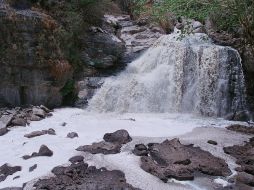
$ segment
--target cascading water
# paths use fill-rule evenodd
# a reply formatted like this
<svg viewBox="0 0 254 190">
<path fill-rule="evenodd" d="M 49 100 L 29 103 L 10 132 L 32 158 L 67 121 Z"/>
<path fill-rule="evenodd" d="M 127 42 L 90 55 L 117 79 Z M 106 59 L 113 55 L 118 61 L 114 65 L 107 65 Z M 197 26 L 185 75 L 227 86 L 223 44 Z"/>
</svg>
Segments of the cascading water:
<svg viewBox="0 0 254 190">
<path fill-rule="evenodd" d="M 126 70 L 117 76 L 108 78 L 89 103 L 88 110 L 99 112 L 130 112 L 134 113 L 141 112 L 174 112 L 195 113 L 208 116 L 223 116 L 246 108 L 245 99 L 245 93 L 244 78 L 241 63 L 241 59 L 237 51 L 229 47 L 225 47 L 212 44 L 212 43 L 205 34 L 195 34 L 179 39 L 181 35 L 178 31 L 173 34 L 167 35 L 160 37 L 157 42 L 138 59 L 127 66 Z"/>
</svg>

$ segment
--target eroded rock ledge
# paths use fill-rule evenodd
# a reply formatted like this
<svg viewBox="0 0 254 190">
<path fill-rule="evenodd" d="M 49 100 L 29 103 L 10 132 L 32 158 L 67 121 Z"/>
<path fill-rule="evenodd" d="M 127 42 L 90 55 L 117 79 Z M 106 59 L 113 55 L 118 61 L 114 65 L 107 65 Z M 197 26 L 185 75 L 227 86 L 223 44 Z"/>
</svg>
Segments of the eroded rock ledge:
<svg viewBox="0 0 254 190">
<path fill-rule="evenodd" d="M 213 176 L 229 176 L 231 173 L 226 163 L 223 159 L 215 157 L 210 153 L 206 151 L 202 150 L 198 147 L 193 147 L 193 145 L 182 145 L 178 139 L 174 139 L 172 140 L 166 140 L 160 144 L 158 143 L 152 143 L 148 144 L 147 152 L 148 156 L 141 156 L 141 168 L 147 172 L 161 179 L 162 181 L 167 182 L 171 178 L 179 180 L 194 180 L 194 172 L 201 172 L 201 173 Z M 142 150 L 146 150 L 143 147 Z"/>
</svg>

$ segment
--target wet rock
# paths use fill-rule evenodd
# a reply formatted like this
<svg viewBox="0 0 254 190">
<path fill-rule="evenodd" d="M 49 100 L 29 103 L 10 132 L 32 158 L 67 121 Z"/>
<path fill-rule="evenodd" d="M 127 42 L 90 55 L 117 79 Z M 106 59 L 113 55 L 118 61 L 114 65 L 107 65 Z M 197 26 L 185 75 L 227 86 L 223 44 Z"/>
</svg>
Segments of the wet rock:
<svg viewBox="0 0 254 190">
<path fill-rule="evenodd" d="M 45 117 L 49 117 L 51 113 L 49 113 L 43 110 L 46 110 L 51 111 L 44 106 L 37 107 L 31 106 L 28 107 L 24 108 L 17 107 L 12 109 L 7 109 L 0 110 L 0 135 L 1 133 L 1 129 L 2 129 L 3 132 L 2 133 L 6 132 L 6 130 L 1 128 L 4 128 L 8 127 L 9 128 L 15 126 L 24 126 L 24 127 L 30 124 L 30 121 L 39 121 L 45 118 Z M 45 114 L 42 118 L 42 113 L 45 112 Z"/>
<path fill-rule="evenodd" d="M 106 142 L 117 143 L 121 144 L 125 144 L 131 141 L 132 141 L 132 139 L 129 135 L 129 133 L 125 130 L 118 130 L 118 131 L 111 133 L 106 133 L 103 138 Z"/>
<path fill-rule="evenodd" d="M 5 164 L 1 166 L 0 169 L 0 182 L 5 180 L 9 175 L 13 175 L 15 173 L 19 171 L 21 171 L 21 167 L 19 166 L 15 166 L 13 167 L 7 164 Z"/>
<path fill-rule="evenodd" d="M 138 144 L 136 145 L 135 146 L 135 147 L 133 151 L 134 154 L 138 156 L 147 156 L 148 155 L 148 151 L 147 147 L 143 144 Z"/>
<path fill-rule="evenodd" d="M 100 154 L 98 153 L 107 154 L 115 154 L 120 153 L 122 145 L 127 143 L 131 141 L 132 140 L 127 131 L 125 130 L 118 130 L 118 131 L 111 133 L 106 133 L 103 138 L 106 141 L 102 141 L 97 143 L 93 143 L 92 145 L 87 145 L 78 147 L 76 150 L 80 151 L 89 152 L 92 154 Z"/>
<path fill-rule="evenodd" d="M 7 132 L 8 134 L 8 129 L 5 127 L 1 128 L 0 129 L 0 136 L 2 136 L 6 134 Z"/>
<path fill-rule="evenodd" d="M 32 138 L 48 134 L 49 135 L 56 135 L 55 130 L 53 129 L 47 129 L 49 130 L 35 131 L 28 134 L 24 135 L 24 137 L 31 138 Z"/>
<path fill-rule="evenodd" d="M 227 127 L 225 127 L 229 130 L 242 133 L 250 135 L 250 134 L 254 134 L 254 126 L 248 126 L 237 124 L 233 124 L 235 125 L 231 125 Z"/>
<path fill-rule="evenodd" d="M 77 133 L 75 132 L 71 132 L 67 134 L 67 138 L 71 138 L 72 139 L 76 137 L 79 137 Z"/>
<path fill-rule="evenodd" d="M 37 164 L 35 164 L 29 168 L 29 172 L 30 172 L 34 171 L 37 167 Z"/>
<path fill-rule="evenodd" d="M 76 162 L 81 162 L 85 159 L 84 158 L 83 156 L 75 156 L 69 159 L 69 161 L 73 164 L 78 163 Z"/>
<path fill-rule="evenodd" d="M 254 187 L 254 176 L 246 173 L 244 172 L 239 172 L 236 177 L 236 181 L 247 185 L 253 187 Z"/>
<path fill-rule="evenodd" d="M 174 139 L 172 140 L 167 140 L 161 143 L 151 143 L 148 148 L 149 156 L 145 156 L 141 157 L 141 168 L 149 173 L 156 176 L 166 183 L 169 178 L 173 178 L 179 180 L 194 180 L 194 172 L 200 172 L 204 174 L 215 176 L 227 176 L 231 174 L 231 172 L 228 167 L 225 161 L 219 158 L 215 157 L 210 153 L 202 150 L 198 147 L 194 147 L 189 145 L 182 145 L 178 139 Z"/>
<path fill-rule="evenodd" d="M 45 106 L 44 105 L 40 105 L 40 107 L 44 112 L 49 113 L 53 111 L 51 110 Z"/>
<path fill-rule="evenodd" d="M 234 121 L 249 121 L 250 117 L 249 112 L 245 111 L 238 111 L 238 112 L 230 114 L 229 113 L 226 117 L 225 115 L 225 119 L 231 120 Z"/>
<path fill-rule="evenodd" d="M 66 168 L 62 166 L 58 166 L 54 168 L 53 168 L 51 172 L 56 175 L 64 175 L 65 171 Z"/>
<path fill-rule="evenodd" d="M 214 145 L 218 145 L 218 143 L 217 142 L 212 140 L 208 140 L 207 143 L 210 144 Z"/>
<path fill-rule="evenodd" d="M 8 131 L 7 127 L 11 120 L 12 120 L 13 114 L 14 113 L 9 113 L 8 111 L 4 110 L 1 112 L 0 113 L 0 136 L 1 136 L 5 135 Z"/>
<path fill-rule="evenodd" d="M 141 20 L 137 22 L 132 21 L 129 15 L 116 15 L 118 16 L 110 15 L 105 15 L 105 19 L 108 24 L 116 26 L 119 26 L 120 29 L 118 31 L 118 36 L 120 40 L 124 42 L 126 49 L 125 53 L 124 51 L 123 59 L 125 63 L 131 62 L 134 59 L 138 57 L 141 53 L 147 49 L 164 33 L 163 29 L 158 26 L 153 26 L 151 25 L 147 22 L 141 21 Z M 142 36 L 142 38 L 139 37 Z"/>
<path fill-rule="evenodd" d="M 42 120 L 42 118 L 38 116 L 34 115 L 33 114 L 30 118 L 30 121 L 38 121 Z"/>
<path fill-rule="evenodd" d="M 11 122 L 11 125 L 16 126 L 21 126 L 25 127 L 27 123 L 26 119 L 22 118 L 19 118 L 18 117 L 14 118 Z"/>
<path fill-rule="evenodd" d="M 43 156 L 51 157 L 53 155 L 53 151 L 50 150 L 46 145 L 42 145 L 40 148 L 38 153 L 35 152 L 30 155 L 27 155 L 23 156 L 23 160 L 24 159 L 26 160 L 34 157 Z"/>
<path fill-rule="evenodd" d="M 45 118 L 46 114 L 46 112 L 42 109 L 39 107 L 33 107 L 32 112 L 32 114 L 41 118 Z"/>
<path fill-rule="evenodd" d="M 247 142 L 243 145 L 236 145 L 229 147 L 224 147 L 223 149 L 225 153 L 230 155 L 236 158 L 236 163 L 241 166 L 237 168 L 238 173 L 237 180 L 237 181 L 246 185 L 253 186 L 254 186 L 254 137 L 252 138 L 250 138 L 249 142 Z"/>
<path fill-rule="evenodd" d="M 71 189 L 80 190 L 105 190 L 112 189 L 116 190 L 120 189 L 129 190 L 139 190 L 126 183 L 126 181 L 124 173 L 118 170 L 108 171 L 107 169 L 103 168 L 98 169 L 94 166 L 90 166 L 82 161 L 72 164 L 68 167 L 59 166 L 54 168 L 51 172 L 55 174 L 55 176 L 48 179 L 42 179 L 36 182 L 34 185 L 35 190 L 42 190 L 46 189 L 53 190 Z"/>
<path fill-rule="evenodd" d="M 113 144 L 115 143 L 100 141 L 102 142 L 94 143 L 91 145 L 87 145 L 78 147 L 76 150 L 79 151 L 88 152 L 92 154 L 100 154 L 98 153 L 105 154 L 115 154 L 120 153 L 121 147 L 121 145 L 119 144 Z"/>
</svg>

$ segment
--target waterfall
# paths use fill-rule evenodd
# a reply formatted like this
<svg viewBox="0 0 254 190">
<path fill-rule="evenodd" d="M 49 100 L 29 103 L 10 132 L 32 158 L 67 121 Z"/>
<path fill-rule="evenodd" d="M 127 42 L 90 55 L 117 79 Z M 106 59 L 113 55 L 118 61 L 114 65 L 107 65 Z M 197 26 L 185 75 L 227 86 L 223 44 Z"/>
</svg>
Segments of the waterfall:
<svg viewBox="0 0 254 190">
<path fill-rule="evenodd" d="M 242 70 L 241 59 L 237 51 L 229 47 L 214 45 L 208 37 L 204 34 L 194 34 L 187 36 L 182 36 L 179 31 L 172 34 L 162 36 L 139 58 L 128 65 L 125 71 L 116 76 L 111 77 L 106 79 L 103 85 L 89 102 L 88 110 L 99 112 L 130 112 L 135 113 L 140 112 L 144 113 L 173 112 L 191 113 L 209 116 L 223 116 L 246 108 L 245 97 L 244 75 Z"/>
</svg>

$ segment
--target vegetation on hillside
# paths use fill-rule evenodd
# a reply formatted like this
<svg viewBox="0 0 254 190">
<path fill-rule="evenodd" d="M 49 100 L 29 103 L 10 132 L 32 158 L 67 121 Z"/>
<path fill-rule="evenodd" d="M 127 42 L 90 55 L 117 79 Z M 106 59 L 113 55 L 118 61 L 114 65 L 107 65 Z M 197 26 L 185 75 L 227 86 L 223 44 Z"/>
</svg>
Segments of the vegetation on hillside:
<svg viewBox="0 0 254 190">
<path fill-rule="evenodd" d="M 204 23 L 208 18 L 213 21 L 218 30 L 226 31 L 232 33 L 240 33 L 245 39 L 247 44 L 254 45 L 254 0 L 165 0 L 161 1 L 149 0 L 132 0 L 132 8 L 133 14 L 138 15 L 152 15 L 153 18 L 157 20 L 160 19 L 164 19 L 165 15 L 170 12 L 175 18 L 182 17 L 189 18 L 193 19 L 198 20 Z"/>
</svg>

